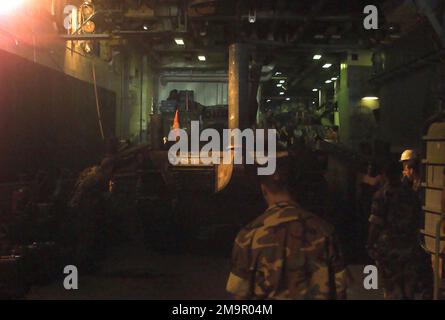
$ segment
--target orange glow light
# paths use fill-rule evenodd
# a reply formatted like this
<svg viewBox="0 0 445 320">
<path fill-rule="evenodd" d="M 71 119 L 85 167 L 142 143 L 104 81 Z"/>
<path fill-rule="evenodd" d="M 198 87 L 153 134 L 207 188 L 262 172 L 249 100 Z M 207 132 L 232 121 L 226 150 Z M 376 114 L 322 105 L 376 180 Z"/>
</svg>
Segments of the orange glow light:
<svg viewBox="0 0 445 320">
<path fill-rule="evenodd" d="M 5 15 L 14 14 L 16 10 L 24 4 L 26 0 L 4 0 L 0 1 L 0 15 Z"/>
</svg>

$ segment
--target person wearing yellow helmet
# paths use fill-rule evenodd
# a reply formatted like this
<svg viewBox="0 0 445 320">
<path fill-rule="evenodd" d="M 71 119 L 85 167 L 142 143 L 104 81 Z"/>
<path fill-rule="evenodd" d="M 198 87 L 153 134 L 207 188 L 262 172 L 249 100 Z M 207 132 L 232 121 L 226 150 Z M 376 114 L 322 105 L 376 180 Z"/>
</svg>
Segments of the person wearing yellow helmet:
<svg viewBox="0 0 445 320">
<path fill-rule="evenodd" d="M 419 160 L 416 152 L 411 149 L 407 149 L 401 154 L 400 163 L 401 161 L 403 166 L 402 177 L 402 181 L 408 185 L 417 193 L 420 191 L 420 187 L 421 181 L 419 171 Z"/>
<path fill-rule="evenodd" d="M 402 182 L 412 189 L 417 195 L 420 200 L 421 180 L 419 169 L 419 158 L 416 152 L 411 149 L 407 149 L 401 154 L 400 163 L 401 161 L 403 166 L 402 177 Z M 432 298 L 433 284 L 431 258 L 425 253 L 419 253 L 417 256 L 418 264 L 421 269 L 419 269 L 418 278 L 417 289 L 423 299 L 428 299 Z"/>
</svg>

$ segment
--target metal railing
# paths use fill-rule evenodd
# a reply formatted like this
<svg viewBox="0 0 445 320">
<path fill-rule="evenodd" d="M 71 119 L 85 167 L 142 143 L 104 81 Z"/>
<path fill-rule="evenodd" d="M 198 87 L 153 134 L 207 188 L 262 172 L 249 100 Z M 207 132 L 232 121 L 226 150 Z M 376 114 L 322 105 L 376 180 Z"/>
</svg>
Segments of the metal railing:
<svg viewBox="0 0 445 320">
<path fill-rule="evenodd" d="M 435 256 L 434 265 L 434 300 L 438 300 L 440 296 L 441 284 L 441 279 L 440 260 L 443 256 L 440 251 L 442 237 L 441 236 L 442 231 L 441 233 L 442 224 L 445 220 L 445 215 L 442 215 L 441 219 L 437 222 L 436 229 L 435 245 L 435 249 L 434 258 Z"/>
<path fill-rule="evenodd" d="M 445 215 L 441 215 L 441 217 L 436 225 L 435 234 L 429 234 L 422 230 L 420 232 L 421 239 L 420 240 L 420 244 L 423 250 L 429 254 L 434 257 L 434 263 L 433 267 L 434 277 L 434 291 L 433 300 L 440 300 L 440 292 L 442 288 L 441 278 L 440 259 L 445 256 L 441 251 L 441 241 L 445 241 L 445 236 L 442 236 L 442 225 L 445 221 Z M 434 251 L 430 250 L 426 244 L 425 236 L 426 237 L 434 238 Z"/>
</svg>

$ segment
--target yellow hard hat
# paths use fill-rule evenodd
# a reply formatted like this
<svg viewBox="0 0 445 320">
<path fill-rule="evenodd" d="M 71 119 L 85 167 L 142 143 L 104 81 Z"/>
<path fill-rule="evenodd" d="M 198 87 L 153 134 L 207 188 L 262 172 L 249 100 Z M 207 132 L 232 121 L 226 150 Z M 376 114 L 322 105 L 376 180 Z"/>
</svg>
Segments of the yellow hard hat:
<svg viewBox="0 0 445 320">
<path fill-rule="evenodd" d="M 400 161 L 407 161 L 417 159 L 417 155 L 415 151 L 411 149 L 408 149 L 404 151 L 403 152 L 401 155 Z"/>
</svg>

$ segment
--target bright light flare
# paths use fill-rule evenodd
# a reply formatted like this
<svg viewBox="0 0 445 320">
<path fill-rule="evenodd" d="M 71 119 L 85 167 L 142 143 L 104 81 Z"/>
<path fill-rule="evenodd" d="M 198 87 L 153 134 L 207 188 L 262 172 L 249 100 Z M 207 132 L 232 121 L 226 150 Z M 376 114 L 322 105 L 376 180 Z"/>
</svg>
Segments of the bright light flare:
<svg viewBox="0 0 445 320">
<path fill-rule="evenodd" d="M 23 6 L 26 0 L 9 0 L 5 1 L 4 0 L 0 1 L 0 15 L 11 15 L 15 14 L 19 7 Z"/>
<path fill-rule="evenodd" d="M 361 98 L 366 101 L 380 100 L 379 99 L 379 98 L 375 96 L 368 96 Z"/>
</svg>

